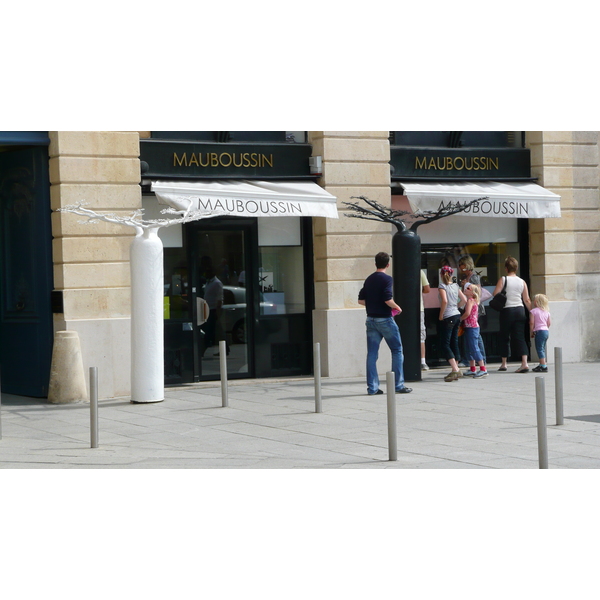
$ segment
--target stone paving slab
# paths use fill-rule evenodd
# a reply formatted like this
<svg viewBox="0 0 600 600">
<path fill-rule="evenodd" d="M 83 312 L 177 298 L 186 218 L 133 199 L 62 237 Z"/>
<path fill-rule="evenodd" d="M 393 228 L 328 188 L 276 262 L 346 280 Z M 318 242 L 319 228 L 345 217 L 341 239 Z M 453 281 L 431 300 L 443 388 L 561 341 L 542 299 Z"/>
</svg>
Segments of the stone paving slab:
<svg viewBox="0 0 600 600">
<path fill-rule="evenodd" d="M 412 395 L 396 395 L 398 461 L 389 461 L 387 415 L 387 396 L 368 397 L 363 378 L 322 379 L 323 413 L 315 413 L 313 379 L 229 381 L 229 407 L 222 407 L 220 382 L 212 382 L 166 389 L 164 403 L 132 404 L 127 397 L 99 401 L 99 449 L 90 449 L 89 404 L 52 405 L 43 400 L 4 395 L 2 402 L 2 435 L 0 442 L 0 468 L 47 469 L 51 468 L 267 469 L 538 469 L 535 374 L 498 373 L 492 369 L 486 379 L 474 381 L 466 378 L 450 383 L 442 381 L 447 369 L 434 369 L 423 374 L 423 381 L 411 383 Z M 555 426 L 553 375 L 546 376 L 546 406 L 550 469 L 594 469 L 600 467 L 600 369 L 598 363 L 564 364 L 564 426 Z"/>
</svg>

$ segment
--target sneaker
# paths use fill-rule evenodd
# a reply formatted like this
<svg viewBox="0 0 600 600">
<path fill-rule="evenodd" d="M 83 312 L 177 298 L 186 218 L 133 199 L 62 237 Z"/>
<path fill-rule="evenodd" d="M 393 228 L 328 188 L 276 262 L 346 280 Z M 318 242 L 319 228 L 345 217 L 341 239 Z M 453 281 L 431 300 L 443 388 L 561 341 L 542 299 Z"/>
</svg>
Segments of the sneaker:
<svg viewBox="0 0 600 600">
<path fill-rule="evenodd" d="M 457 381 L 459 377 L 458 373 L 460 372 L 451 371 L 448 375 L 444 377 L 444 381 L 447 382 Z"/>
<path fill-rule="evenodd" d="M 410 393 L 414 390 L 413 389 L 405 386 L 395 391 L 396 394 L 405 394 Z"/>
<path fill-rule="evenodd" d="M 368 391 L 368 395 L 381 395 L 385 393 L 380 389 L 379 389 L 375 392 L 373 393 L 369 393 Z"/>
<path fill-rule="evenodd" d="M 534 372 L 546 372 L 548 371 L 548 367 L 540 364 L 531 370 Z"/>
<path fill-rule="evenodd" d="M 465 371 L 463 375 L 465 377 L 474 377 L 476 372 L 477 371 L 473 371 L 469 370 L 470 371 Z"/>
<path fill-rule="evenodd" d="M 459 369 L 457 372 L 457 378 L 462 378 L 463 376 L 463 372 Z"/>
<path fill-rule="evenodd" d="M 428 371 L 429 369 L 428 365 L 425 363 L 421 363 L 421 370 L 424 371 Z"/>
<path fill-rule="evenodd" d="M 488 375 L 487 369 L 486 371 L 479 370 L 479 371 L 474 374 L 474 378 L 478 378 L 487 377 Z"/>
</svg>

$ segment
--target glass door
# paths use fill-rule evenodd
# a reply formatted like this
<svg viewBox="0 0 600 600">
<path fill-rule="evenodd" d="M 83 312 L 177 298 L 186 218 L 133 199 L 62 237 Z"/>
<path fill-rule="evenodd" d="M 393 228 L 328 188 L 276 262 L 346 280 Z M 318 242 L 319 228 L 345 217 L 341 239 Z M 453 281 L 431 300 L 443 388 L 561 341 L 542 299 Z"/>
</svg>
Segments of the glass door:
<svg viewBox="0 0 600 600">
<path fill-rule="evenodd" d="M 251 377 L 253 367 L 249 344 L 252 338 L 252 324 L 254 316 L 252 278 L 247 275 L 250 271 L 250 248 L 251 228 L 249 224 L 218 221 L 211 219 L 206 221 L 188 225 L 190 234 L 188 247 L 190 254 L 189 263 L 192 267 L 192 298 L 194 317 L 194 367 L 196 381 L 216 379 L 220 376 L 220 342 L 224 340 L 226 344 L 228 377 Z"/>
</svg>

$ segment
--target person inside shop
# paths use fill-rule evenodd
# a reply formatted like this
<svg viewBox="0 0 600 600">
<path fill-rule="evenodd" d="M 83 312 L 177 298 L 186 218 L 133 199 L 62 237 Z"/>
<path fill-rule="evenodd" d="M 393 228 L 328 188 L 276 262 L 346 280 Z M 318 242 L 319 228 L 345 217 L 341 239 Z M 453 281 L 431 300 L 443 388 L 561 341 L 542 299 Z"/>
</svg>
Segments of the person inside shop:
<svg viewBox="0 0 600 600">
<path fill-rule="evenodd" d="M 199 273 L 199 277 L 198 282 L 201 290 L 204 287 L 208 279 L 207 273 L 210 268 L 214 273 L 212 258 L 205 255 L 200 258 Z"/>
<path fill-rule="evenodd" d="M 511 341 L 515 344 L 517 353 L 521 358 L 521 364 L 515 373 L 525 373 L 529 372 L 528 361 L 528 348 L 524 333 L 529 327 L 529 322 L 525 309 L 531 311 L 531 303 L 526 282 L 517 275 L 518 262 L 514 257 L 508 256 L 505 261 L 505 267 L 506 275 L 499 279 L 492 296 L 498 295 L 505 287 L 506 302 L 500 313 L 499 319 L 500 329 L 499 334 L 501 358 L 501 365 L 498 371 L 507 371 L 507 360 L 510 355 Z"/>
<path fill-rule="evenodd" d="M 381 339 L 385 340 L 392 354 L 392 370 L 395 376 L 395 392 L 404 394 L 412 392 L 412 388 L 406 387 L 404 383 L 403 362 L 403 349 L 399 329 L 393 317 L 401 312 L 401 308 L 394 301 L 392 291 L 392 277 L 386 273 L 390 263 L 390 255 L 385 252 L 379 252 L 375 257 L 376 271 L 367 277 L 358 295 L 358 303 L 366 307 L 367 361 L 366 360 L 367 391 L 368 395 L 376 395 L 385 393 L 379 388 L 379 378 L 377 368 L 378 355 Z"/>
<path fill-rule="evenodd" d="M 237 281 L 238 286 L 243 287 L 245 287 L 245 279 L 246 277 L 245 270 L 242 270 L 239 274 L 238 279 L 238 283 Z"/>
<path fill-rule="evenodd" d="M 204 299 L 208 305 L 209 309 L 209 315 L 204 327 L 205 339 L 205 350 L 213 345 L 219 340 L 225 339 L 221 320 L 223 301 L 223 284 L 216 275 L 212 263 L 205 265 L 204 274 L 206 278 L 206 282 L 204 286 Z M 229 355 L 229 348 L 228 344 L 226 350 Z"/>
<path fill-rule="evenodd" d="M 424 294 L 430 293 L 430 284 L 427 278 L 425 271 L 421 269 L 421 284 L 422 292 L 420 296 L 420 325 L 421 335 L 420 339 L 421 343 L 421 370 L 423 371 L 430 370 L 426 362 L 426 332 L 425 319 L 423 293 Z"/>
<path fill-rule="evenodd" d="M 230 285 L 230 272 L 228 263 L 227 259 L 223 258 L 220 262 L 217 275 L 218 275 L 220 281 L 225 285 Z"/>
</svg>

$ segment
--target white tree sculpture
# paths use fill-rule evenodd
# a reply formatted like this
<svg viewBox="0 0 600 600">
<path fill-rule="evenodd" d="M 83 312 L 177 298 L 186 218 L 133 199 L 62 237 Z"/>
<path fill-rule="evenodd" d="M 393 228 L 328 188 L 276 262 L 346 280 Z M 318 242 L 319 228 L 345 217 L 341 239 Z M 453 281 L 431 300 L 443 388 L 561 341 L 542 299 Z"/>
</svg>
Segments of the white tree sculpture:
<svg viewBox="0 0 600 600">
<path fill-rule="evenodd" d="M 121 216 L 113 213 L 101 214 L 87 208 L 85 202 L 61 207 L 58 211 L 71 213 L 86 217 L 81 223 L 96 223 L 102 221 L 133 227 L 137 233 L 130 246 L 131 292 L 131 402 L 138 403 L 160 402 L 164 400 L 164 348 L 163 287 L 164 283 L 163 268 L 163 244 L 157 233 L 160 228 L 189 222 L 212 216 L 213 212 L 182 210 L 167 207 L 160 212 L 166 215 L 178 215 L 177 217 L 151 220 L 143 220 L 143 209 L 138 209 L 130 216 Z"/>
</svg>

